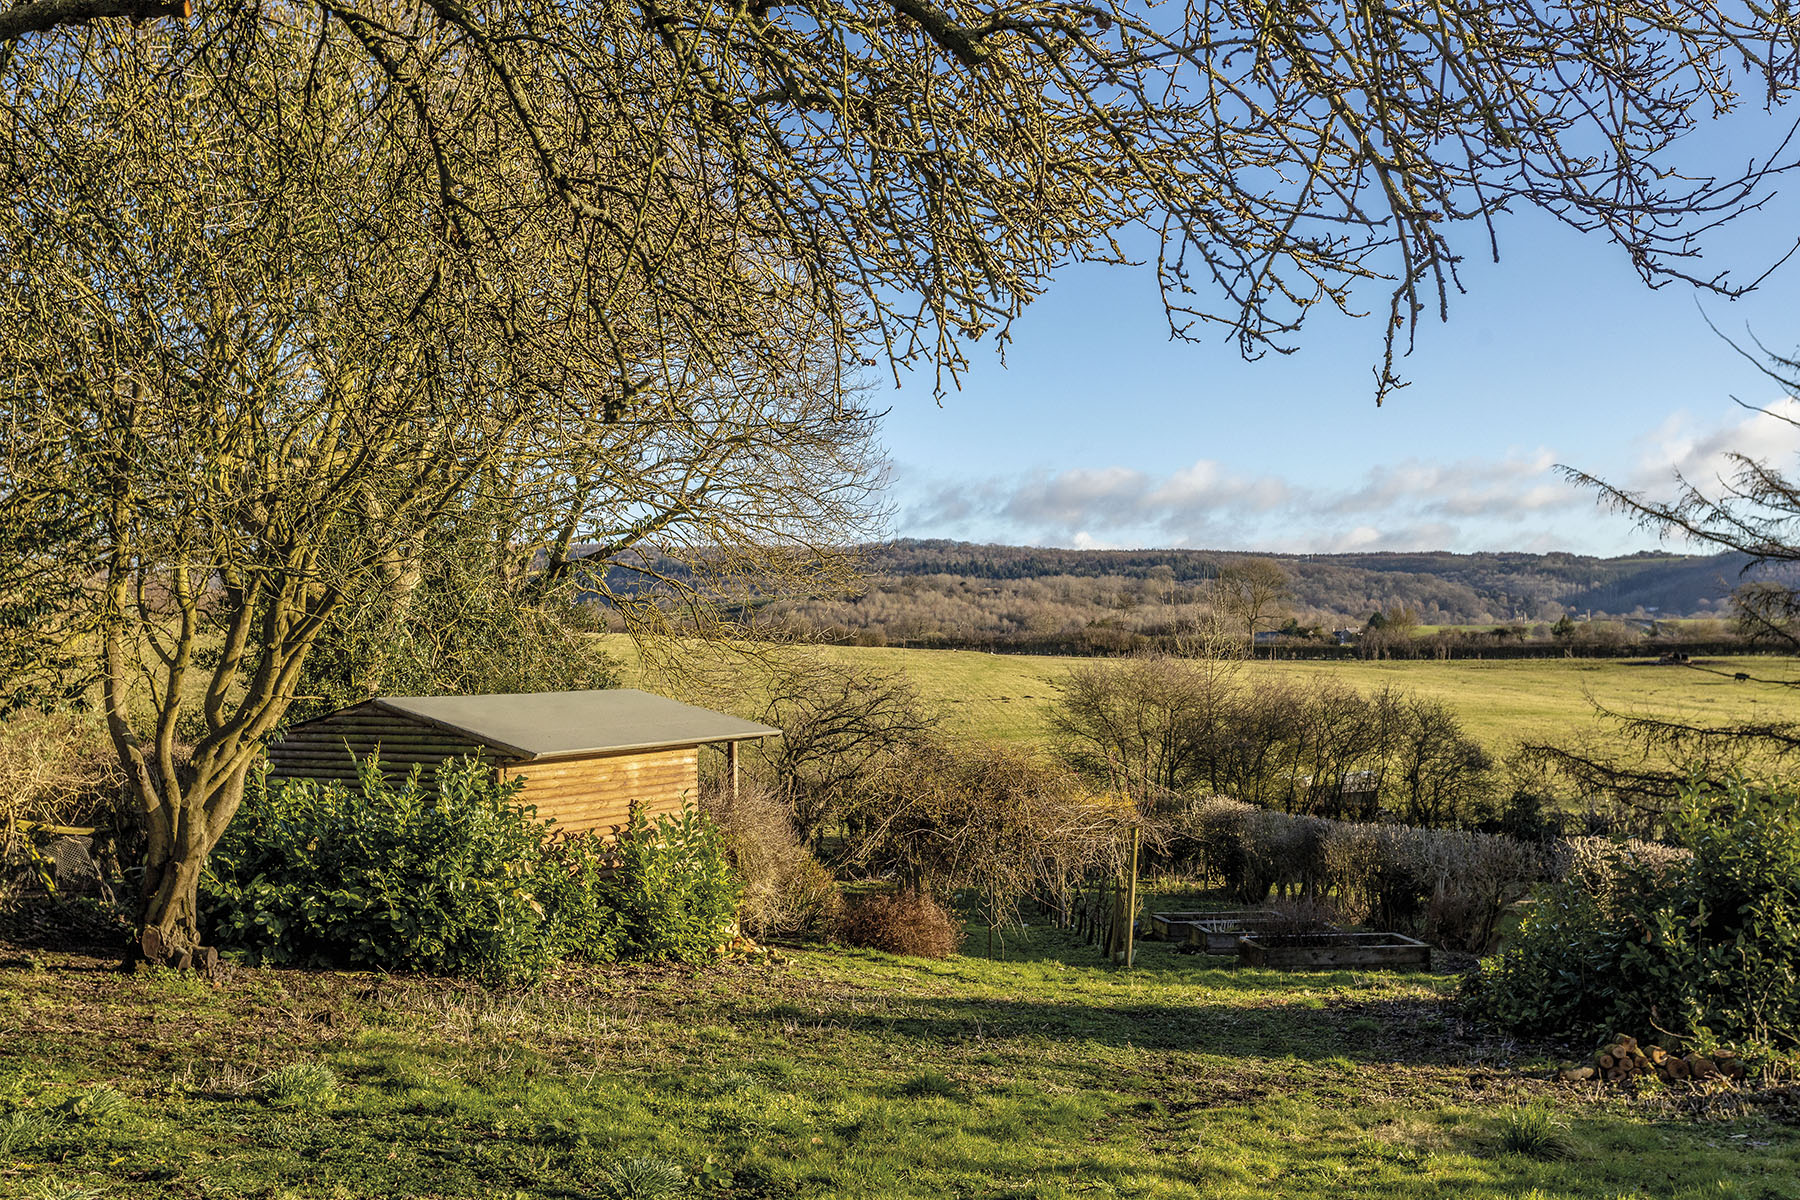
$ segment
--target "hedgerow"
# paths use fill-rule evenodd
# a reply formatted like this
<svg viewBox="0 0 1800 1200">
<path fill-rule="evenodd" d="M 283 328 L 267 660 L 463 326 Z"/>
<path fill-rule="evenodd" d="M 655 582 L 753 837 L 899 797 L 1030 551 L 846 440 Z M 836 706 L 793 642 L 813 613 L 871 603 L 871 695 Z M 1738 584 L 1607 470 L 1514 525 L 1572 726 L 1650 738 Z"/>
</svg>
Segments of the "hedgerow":
<svg viewBox="0 0 1800 1200">
<path fill-rule="evenodd" d="M 695 810 L 653 824 L 638 813 L 615 845 L 558 836 L 518 799 L 519 781 L 500 782 L 488 764 L 461 759 L 441 766 L 429 787 L 417 767 L 400 782 L 388 780 L 373 757 L 360 763 L 356 788 L 297 779 L 272 789 L 255 780 L 212 857 L 202 889 L 203 912 L 216 945 L 238 949 L 257 963 L 359 967 L 473 976 L 494 982 L 527 982 L 564 957 L 606 962 L 620 957 L 699 959 L 715 953 L 728 936 L 738 894 L 715 829 Z"/>
<path fill-rule="evenodd" d="M 1328 898 L 1347 920 L 1399 930 L 1414 930 L 1447 947 L 1478 952 L 1489 948 L 1504 912 L 1538 882 L 1560 876 L 1567 849 L 1482 833 L 1343 821 L 1279 813 L 1217 796 L 1193 802 L 1172 819 L 1172 850 L 1217 879 L 1242 903 L 1262 903 L 1271 893 Z"/>
</svg>

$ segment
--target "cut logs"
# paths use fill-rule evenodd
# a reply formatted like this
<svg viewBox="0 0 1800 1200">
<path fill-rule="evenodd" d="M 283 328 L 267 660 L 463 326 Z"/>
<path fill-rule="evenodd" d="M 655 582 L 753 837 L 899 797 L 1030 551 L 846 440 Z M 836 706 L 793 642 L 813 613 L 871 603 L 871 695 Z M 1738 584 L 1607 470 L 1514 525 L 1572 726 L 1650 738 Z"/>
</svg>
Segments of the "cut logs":
<svg viewBox="0 0 1800 1200">
<path fill-rule="evenodd" d="M 1698 1053 L 1675 1054 L 1659 1046 L 1644 1047 L 1631 1035 L 1615 1034 L 1596 1051 L 1592 1066 L 1568 1065 L 1559 1071 L 1558 1078 L 1565 1082 L 1579 1082 L 1597 1078 L 1610 1082 L 1623 1083 L 1636 1077 L 1652 1075 L 1666 1083 L 1720 1079 L 1733 1082 L 1744 1079 L 1746 1072 L 1743 1062 L 1733 1053 L 1721 1050 L 1709 1057 Z"/>
</svg>

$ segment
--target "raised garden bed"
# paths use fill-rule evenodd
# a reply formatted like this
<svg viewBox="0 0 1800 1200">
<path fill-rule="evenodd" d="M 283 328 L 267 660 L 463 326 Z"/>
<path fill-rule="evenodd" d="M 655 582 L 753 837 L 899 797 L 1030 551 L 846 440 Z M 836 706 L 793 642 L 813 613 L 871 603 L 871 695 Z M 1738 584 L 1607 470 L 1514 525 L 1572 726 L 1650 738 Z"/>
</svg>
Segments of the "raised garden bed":
<svg viewBox="0 0 1800 1200">
<path fill-rule="evenodd" d="M 1226 910 L 1153 913 L 1149 915 L 1149 937 L 1180 941 L 1188 940 L 1188 930 L 1197 925 L 1210 927 L 1229 925 L 1250 920 L 1265 920 L 1276 915 L 1267 908 L 1250 910 Z"/>
<path fill-rule="evenodd" d="M 1193 922 L 1188 925 L 1187 945 L 1209 955 L 1232 955 L 1237 953 L 1238 943 L 1245 936 L 1283 936 L 1292 934 L 1337 933 L 1337 927 L 1320 922 L 1298 923 L 1291 917 L 1268 914 L 1230 921 L 1212 922 Z"/>
<path fill-rule="evenodd" d="M 1430 966 L 1430 945 L 1399 934 L 1386 932 L 1368 933 L 1320 932 L 1291 934 L 1259 934 L 1240 937 L 1237 943 L 1238 963 L 1245 966 L 1299 969 L 1377 968 L 1425 970 Z"/>
</svg>

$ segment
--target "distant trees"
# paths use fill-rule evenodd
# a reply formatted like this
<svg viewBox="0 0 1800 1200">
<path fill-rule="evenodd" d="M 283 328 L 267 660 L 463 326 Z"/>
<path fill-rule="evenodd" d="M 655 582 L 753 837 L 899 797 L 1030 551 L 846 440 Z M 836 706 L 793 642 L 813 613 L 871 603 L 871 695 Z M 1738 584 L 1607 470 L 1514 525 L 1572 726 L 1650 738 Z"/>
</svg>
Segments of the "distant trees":
<svg viewBox="0 0 1800 1200">
<path fill-rule="evenodd" d="M 1565 467 L 1568 478 L 1597 492 L 1600 500 L 1662 536 L 1714 546 L 1744 556 L 1745 572 L 1765 565 L 1783 569 L 1782 575 L 1745 582 L 1731 597 L 1741 633 L 1750 638 L 1800 653 L 1800 591 L 1790 581 L 1800 560 L 1800 482 L 1782 466 L 1741 449 L 1726 454 L 1727 473 L 1711 481 L 1675 476 L 1673 497 L 1665 499 L 1619 487 L 1587 473 Z M 1585 794 L 1606 795 L 1652 819 L 1660 819 L 1696 778 L 1719 783 L 1739 774 L 1793 776 L 1800 767 L 1800 722 L 1792 718 L 1792 699 L 1786 699 L 1763 718 L 1722 725 L 1699 719 L 1671 719 L 1602 710 L 1617 736 L 1599 747 L 1556 739 L 1529 749 L 1568 776 Z M 1790 393 L 1790 398 L 1756 411 L 1769 422 L 1799 429 L 1800 358 L 1770 353 L 1764 372 Z M 1745 671 L 1737 679 L 1791 698 L 1800 691 L 1800 682 Z M 1616 748 L 1620 736 L 1631 749 L 1623 754 Z M 1696 662 L 1689 670 L 1712 670 Z"/>
<path fill-rule="evenodd" d="M 1374 612 L 1365 623 L 1358 647 L 1360 656 L 1375 659 L 1401 656 L 1410 657 L 1410 645 L 1417 635 L 1420 623 L 1418 613 L 1405 605 L 1396 605 L 1387 609 Z"/>
<path fill-rule="evenodd" d="M 1221 794 L 1285 812 L 1367 820 L 1379 814 L 1422 825 L 1457 825 L 1474 816 L 1495 790 L 1494 762 L 1444 703 L 1388 688 L 1367 695 L 1327 679 L 1301 685 L 1245 673 L 1235 663 L 1167 658 L 1141 658 L 1077 668 L 1064 678 L 1052 719 L 1065 760 L 1084 773 L 1132 796 L 1148 811 L 1195 793 Z"/>
<path fill-rule="evenodd" d="M 796 597 L 758 605 L 746 620 L 802 639 L 854 644 L 1012 649 L 1043 653 L 1114 655 L 1143 651 L 1187 652 L 1183 647 L 1214 612 L 1229 631 L 1236 619 L 1220 612 L 1213 581 L 1244 556 L 1195 551 L 1092 551 L 902 541 L 865 547 L 866 574 L 855 598 Z M 1526 556 L 1421 554 L 1316 556 L 1275 561 L 1290 577 L 1288 597 L 1258 628 L 1304 639 L 1313 651 L 1326 652 L 1327 641 L 1308 631 L 1362 627 L 1377 603 L 1391 615 L 1404 607 L 1422 621 L 1443 625 L 1492 625 L 1503 592 L 1528 611 L 1542 613 L 1544 627 L 1522 641 L 1510 632 L 1504 646 L 1557 652 L 1547 624 L 1564 614 L 1564 601 L 1580 600 L 1583 609 L 1631 612 L 1641 604 L 1660 604 L 1667 614 L 1714 612 L 1718 578 L 1735 574 L 1743 564 L 1737 557 L 1667 555 L 1606 560 L 1563 555 Z M 1372 640 L 1363 651 L 1391 656 L 1483 654 L 1500 643 L 1484 627 L 1478 639 L 1448 628 L 1427 638 L 1396 635 Z M 1682 624 L 1665 629 L 1665 638 L 1730 641 L 1729 631 Z M 1574 635 L 1564 646 L 1575 651 L 1605 649 L 1600 639 Z M 1233 637 L 1241 645 L 1248 631 L 1240 622 Z M 1581 634 L 1600 631 L 1571 620 Z"/>
<path fill-rule="evenodd" d="M 1250 558 L 1232 564 L 1223 570 L 1215 582 L 1213 591 L 1216 605 L 1245 629 L 1246 641 L 1253 643 L 1257 632 L 1276 623 L 1281 608 L 1291 593 L 1291 577 L 1277 562 L 1267 558 Z"/>
</svg>

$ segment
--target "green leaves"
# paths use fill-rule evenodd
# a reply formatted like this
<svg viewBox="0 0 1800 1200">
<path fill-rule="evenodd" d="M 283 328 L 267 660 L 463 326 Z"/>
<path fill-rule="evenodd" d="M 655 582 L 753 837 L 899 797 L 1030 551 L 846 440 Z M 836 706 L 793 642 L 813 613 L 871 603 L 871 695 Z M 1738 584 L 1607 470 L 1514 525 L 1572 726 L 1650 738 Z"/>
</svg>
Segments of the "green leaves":
<svg viewBox="0 0 1800 1200">
<path fill-rule="evenodd" d="M 444 765 L 429 788 L 417 769 L 397 783 L 387 780 L 373 757 L 360 763 L 358 789 L 293 781 L 272 794 L 258 785 L 248 789 L 241 810 L 215 852 L 203 895 L 215 937 L 263 962 L 358 966 L 472 975 L 502 983 L 532 978 L 553 960 L 540 929 L 543 922 L 520 881 L 540 869 L 545 832 L 529 811 L 512 803 L 519 784 L 498 782 L 488 764 L 469 759 Z"/>
<path fill-rule="evenodd" d="M 1533 1032 L 1562 1034 L 1606 1027 L 1661 1030 L 1697 1041 L 1773 1047 L 1800 1045 L 1800 800 L 1791 790 L 1733 781 L 1689 789 L 1670 823 L 1675 838 L 1690 856 L 1669 866 L 1619 851 L 1604 872 L 1579 872 L 1541 897 L 1516 946 L 1484 964 L 1468 990 L 1477 1010 L 1500 1024 Z"/>
<path fill-rule="evenodd" d="M 714 823 L 686 800 L 678 817 L 661 817 L 653 826 L 641 811 L 635 811 L 618 845 L 618 868 L 599 886 L 599 901 L 617 914 L 616 934 L 620 957 L 698 962 L 712 959 L 731 935 L 742 887 L 729 865 L 722 836 Z"/>
<path fill-rule="evenodd" d="M 274 793 L 255 783 L 213 856 L 202 894 L 214 939 L 265 963 L 369 967 L 473 976 L 497 983 L 526 982 L 565 957 L 604 962 L 623 957 L 701 961 L 713 956 L 731 934 L 740 891 L 717 828 L 693 807 L 653 824 L 640 812 L 615 847 L 604 847 L 592 838 L 560 839 L 515 799 L 520 783 L 500 783 L 479 759 L 444 764 L 429 787 L 418 768 L 396 784 L 372 758 L 360 762 L 358 789 L 293 780 Z"/>
</svg>

